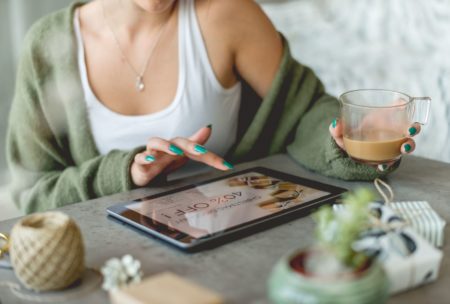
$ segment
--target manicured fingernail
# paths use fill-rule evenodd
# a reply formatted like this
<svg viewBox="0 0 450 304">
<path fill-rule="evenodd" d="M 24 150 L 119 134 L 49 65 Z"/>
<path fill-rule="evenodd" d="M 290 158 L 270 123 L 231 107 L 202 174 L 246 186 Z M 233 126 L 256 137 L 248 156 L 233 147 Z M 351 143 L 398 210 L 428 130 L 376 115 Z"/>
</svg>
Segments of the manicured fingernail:
<svg viewBox="0 0 450 304">
<path fill-rule="evenodd" d="M 233 169 L 234 167 L 232 164 L 226 161 L 223 161 L 223 165 L 225 166 L 229 169 Z"/>
<path fill-rule="evenodd" d="M 410 136 L 412 136 L 416 134 L 417 130 L 415 127 L 411 127 L 410 129 L 409 127 L 409 132 Z"/>
<path fill-rule="evenodd" d="M 412 148 L 410 144 L 405 144 L 404 146 L 404 150 L 407 152 L 411 151 L 411 147 Z"/>
<path fill-rule="evenodd" d="M 155 157 L 151 155 L 147 155 L 145 158 L 146 161 L 149 162 L 154 162 L 155 161 Z"/>
<path fill-rule="evenodd" d="M 182 150 L 178 147 L 172 144 L 171 144 L 169 148 L 170 151 L 180 156 L 184 154 L 183 151 L 184 150 Z"/>
<path fill-rule="evenodd" d="M 195 151 L 201 154 L 206 154 L 208 152 L 206 148 L 200 145 L 196 145 L 194 148 Z"/>
<path fill-rule="evenodd" d="M 210 124 L 206 126 L 207 128 L 212 129 L 212 124 Z"/>
<path fill-rule="evenodd" d="M 332 127 L 335 128 L 336 128 L 337 123 L 337 119 L 334 119 L 332 122 Z"/>
</svg>

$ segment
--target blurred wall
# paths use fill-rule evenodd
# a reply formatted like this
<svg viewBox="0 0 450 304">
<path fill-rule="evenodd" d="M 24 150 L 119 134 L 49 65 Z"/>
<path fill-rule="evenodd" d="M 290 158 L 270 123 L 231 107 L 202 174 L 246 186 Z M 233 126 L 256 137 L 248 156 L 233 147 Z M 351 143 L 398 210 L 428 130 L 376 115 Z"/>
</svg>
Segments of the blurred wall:
<svg viewBox="0 0 450 304">
<path fill-rule="evenodd" d="M 6 132 L 7 116 L 13 93 L 14 79 L 15 71 L 13 59 L 13 50 L 10 46 L 12 42 L 10 33 L 9 14 L 9 1 L 0 0 L 0 184 L 2 183 L 1 179 L 2 179 L 1 175 L 2 169 L 6 167 L 4 153 L 4 143 Z"/>
</svg>

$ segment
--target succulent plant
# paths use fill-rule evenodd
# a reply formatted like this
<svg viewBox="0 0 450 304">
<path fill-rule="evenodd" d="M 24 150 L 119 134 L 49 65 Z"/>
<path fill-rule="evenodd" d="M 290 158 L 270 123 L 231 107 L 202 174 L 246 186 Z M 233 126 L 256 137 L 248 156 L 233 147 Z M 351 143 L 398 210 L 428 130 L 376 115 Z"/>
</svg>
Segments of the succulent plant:
<svg viewBox="0 0 450 304">
<path fill-rule="evenodd" d="M 370 225 L 371 217 L 368 208 L 369 203 L 374 201 L 375 196 L 373 192 L 364 188 L 360 188 L 353 192 L 344 195 L 342 202 L 345 206 L 345 210 L 341 212 L 334 212 L 330 206 L 321 207 L 313 216 L 317 224 L 316 229 L 316 235 L 319 246 L 333 253 L 342 264 L 353 269 L 357 269 L 365 264 L 369 258 L 365 253 L 354 251 L 353 244 Z"/>
</svg>

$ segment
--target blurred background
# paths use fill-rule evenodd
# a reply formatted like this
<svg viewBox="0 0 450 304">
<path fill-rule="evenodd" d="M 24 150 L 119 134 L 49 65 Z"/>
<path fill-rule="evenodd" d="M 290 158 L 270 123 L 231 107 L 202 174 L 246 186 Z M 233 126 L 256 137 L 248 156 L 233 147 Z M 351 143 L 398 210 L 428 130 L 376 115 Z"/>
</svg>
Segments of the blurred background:
<svg viewBox="0 0 450 304">
<path fill-rule="evenodd" d="M 401 91 L 414 96 L 429 96 L 433 99 L 432 104 L 430 121 L 417 140 L 418 146 L 415 155 L 450 163 L 450 150 L 445 146 L 449 143 L 450 130 L 450 0 L 259 0 L 264 9 L 276 26 L 290 41 L 293 54 L 297 59 L 313 68 L 324 82 L 328 91 L 336 96 L 348 90 L 364 88 L 381 88 Z M 52 11 L 63 8 L 73 2 L 69 0 L 0 0 L 0 147 L 0 219 L 16 216 L 18 212 L 8 201 L 4 191 L 8 178 L 4 149 L 8 111 L 13 97 L 15 72 L 24 37 L 28 29 L 36 20 Z"/>
</svg>

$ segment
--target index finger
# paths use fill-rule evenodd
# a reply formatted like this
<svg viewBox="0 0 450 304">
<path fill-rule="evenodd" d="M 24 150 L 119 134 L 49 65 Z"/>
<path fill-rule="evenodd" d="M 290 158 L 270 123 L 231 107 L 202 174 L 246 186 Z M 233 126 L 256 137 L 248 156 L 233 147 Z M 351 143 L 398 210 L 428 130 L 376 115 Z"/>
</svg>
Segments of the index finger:
<svg viewBox="0 0 450 304">
<path fill-rule="evenodd" d="M 191 141 L 185 138 L 175 138 L 172 142 L 181 147 L 184 151 L 186 156 L 191 159 L 200 162 L 204 163 L 207 165 L 223 171 L 229 170 L 233 168 L 233 165 L 226 161 L 221 157 L 194 142 Z"/>
</svg>

